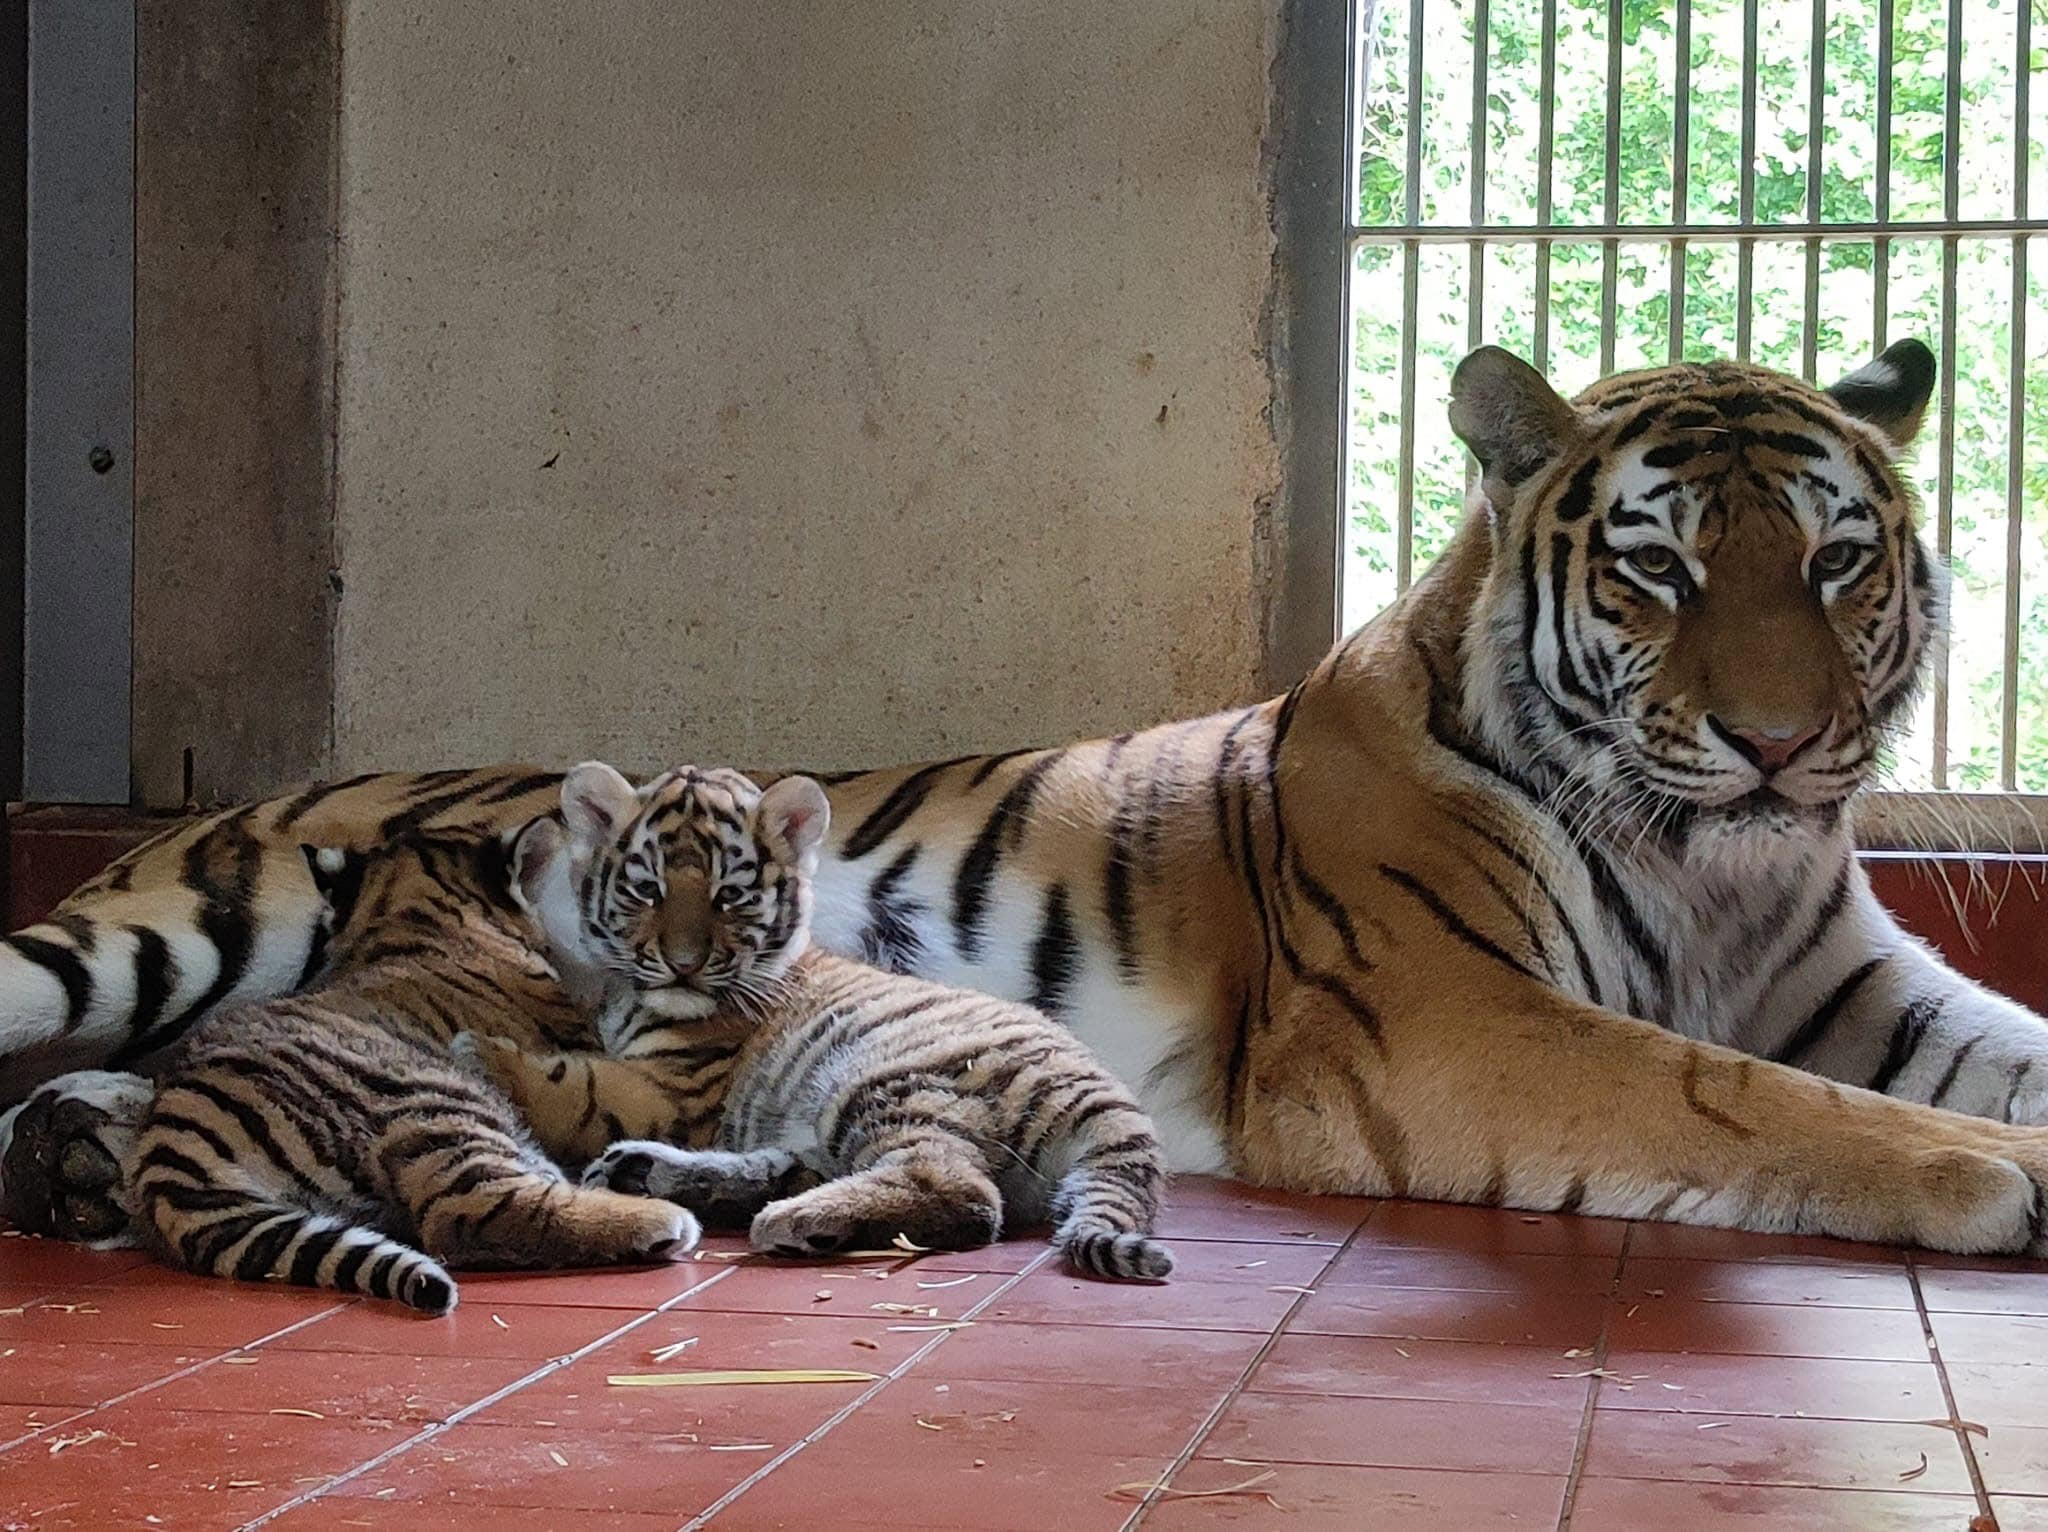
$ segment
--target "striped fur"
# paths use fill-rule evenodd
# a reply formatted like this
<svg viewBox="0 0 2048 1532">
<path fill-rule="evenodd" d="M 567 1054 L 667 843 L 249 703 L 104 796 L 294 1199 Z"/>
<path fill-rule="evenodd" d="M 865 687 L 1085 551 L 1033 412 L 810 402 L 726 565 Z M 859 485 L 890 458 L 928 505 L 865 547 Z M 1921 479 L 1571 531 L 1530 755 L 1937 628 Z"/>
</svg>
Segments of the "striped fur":
<svg viewBox="0 0 2048 1532">
<path fill-rule="evenodd" d="M 1663 368 L 1611 378 L 1571 403 L 1502 352 L 1479 352 L 1457 373 L 1452 419 L 1485 465 L 1469 520 L 1427 576 L 1281 698 L 1111 739 L 827 779 L 834 828 L 818 864 L 812 931 L 823 950 L 1033 1004 L 1066 1025 L 1138 1095 L 1176 1169 L 1223 1170 L 1293 1189 L 1401 1194 L 1994 1250 L 2041 1249 L 2048 1148 L 2048 1024 L 1942 966 L 1878 906 L 1854 857 L 1850 811 L 1941 634 L 1941 579 L 1894 461 L 1927 405 L 1933 358 L 1906 342 L 1829 392 L 1739 365 Z M 58 1070 L 130 1059 L 211 1006 L 293 988 L 316 929 L 299 838 L 375 850 L 408 825 L 507 829 L 544 810 L 556 780 L 509 772 L 357 780 L 225 813 L 132 856 L 0 952 L 0 1094 L 35 1093 L 0 1154 L 0 1206 L 38 1225 L 83 1232 L 104 1220 L 104 1167 L 67 1179 L 123 1117 L 84 1086 L 36 1088 Z"/>
<path fill-rule="evenodd" d="M 459 1029 L 487 1028 L 529 1047 L 581 1036 L 581 1021 L 533 945 L 535 934 L 508 898 L 505 855 L 496 841 L 414 837 L 368 866 L 334 851 L 321 851 L 312 864 L 339 924 L 322 973 L 299 996 L 225 1010 L 195 1027 L 170 1057 L 136 1134 L 128 1180 L 145 1237 L 185 1269 L 246 1280 L 279 1280 L 390 1299 L 438 1315 L 456 1306 L 456 1287 L 443 1265 L 548 1267 L 667 1257 L 695 1244 L 696 1224 L 682 1208 L 575 1186 L 536 1146 L 505 1096 L 450 1058 L 448 1044 Z"/>
<path fill-rule="evenodd" d="M 585 1183 L 654 1193 L 725 1221 L 748 1221 L 756 1248 L 794 1254 L 887 1243 L 898 1234 L 929 1248 L 969 1248 L 1050 1216 L 1056 1245 L 1078 1270 L 1109 1278 L 1164 1278 L 1173 1261 L 1151 1234 L 1165 1177 L 1152 1127 L 1131 1097 L 1071 1035 L 1028 1006 L 902 976 L 808 948 L 811 887 L 829 814 L 824 794 L 808 777 L 784 777 L 764 793 L 739 774 L 681 769 L 636 792 L 619 774 L 594 763 L 571 772 L 564 790 L 564 834 L 544 820 L 527 833 L 547 847 L 532 859 L 535 905 L 559 913 L 548 932 L 559 964 L 605 972 L 600 1029 L 609 1054 L 524 1052 L 509 1042 L 474 1040 L 471 1046 L 554 1154 L 594 1159 Z M 574 896 L 557 903 L 544 888 L 551 881 Z"/>
</svg>

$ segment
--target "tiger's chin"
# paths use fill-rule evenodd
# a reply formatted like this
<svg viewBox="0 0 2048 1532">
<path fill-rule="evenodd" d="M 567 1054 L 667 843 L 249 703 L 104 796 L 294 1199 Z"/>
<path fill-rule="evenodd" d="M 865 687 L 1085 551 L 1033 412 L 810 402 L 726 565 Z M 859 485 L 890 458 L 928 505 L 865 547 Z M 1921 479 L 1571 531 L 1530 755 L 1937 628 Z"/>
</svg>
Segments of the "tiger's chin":
<svg viewBox="0 0 2048 1532">
<path fill-rule="evenodd" d="M 1783 862 L 1790 847 L 1827 840 L 1839 831 L 1848 800 L 1839 796 L 1822 802 L 1801 802 L 1765 785 L 1737 796 L 1711 805 L 1695 805 L 1684 819 L 1684 860 L 1690 865 L 1730 870 Z"/>
</svg>

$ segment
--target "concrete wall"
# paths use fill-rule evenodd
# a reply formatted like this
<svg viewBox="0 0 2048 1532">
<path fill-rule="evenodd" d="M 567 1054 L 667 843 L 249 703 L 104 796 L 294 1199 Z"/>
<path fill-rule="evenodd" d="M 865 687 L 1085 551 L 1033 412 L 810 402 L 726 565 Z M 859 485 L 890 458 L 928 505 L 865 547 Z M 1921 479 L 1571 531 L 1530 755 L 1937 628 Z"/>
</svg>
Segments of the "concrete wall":
<svg viewBox="0 0 2048 1532">
<path fill-rule="evenodd" d="M 831 768 L 1054 740 L 1217 707 L 1260 691 L 1267 513 L 1280 482 L 1260 324 L 1274 253 L 1260 165 L 1275 10 L 1268 0 L 924 0 L 614 0 L 345 0 L 341 34 L 335 552 L 342 588 L 333 648 L 333 770 L 600 755 L 644 765 L 684 756 Z"/>
</svg>

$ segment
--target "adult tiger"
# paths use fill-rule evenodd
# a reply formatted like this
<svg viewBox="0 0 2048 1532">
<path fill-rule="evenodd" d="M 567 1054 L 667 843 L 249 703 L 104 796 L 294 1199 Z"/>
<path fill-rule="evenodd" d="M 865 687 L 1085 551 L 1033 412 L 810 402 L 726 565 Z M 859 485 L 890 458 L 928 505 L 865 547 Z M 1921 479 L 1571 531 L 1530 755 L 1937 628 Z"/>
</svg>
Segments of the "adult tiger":
<svg viewBox="0 0 2048 1532">
<path fill-rule="evenodd" d="M 1917 540 L 1911 494 L 1890 463 L 1918 429 L 1935 371 L 1927 348 L 1908 341 L 1826 392 L 1747 365 L 1680 366 L 1612 377 L 1568 405 L 1527 365 L 1494 348 L 1473 353 L 1453 378 L 1452 422 L 1484 469 L 1472 515 L 1428 576 L 1281 699 L 1105 741 L 842 777 L 830 785 L 834 840 L 819 872 L 816 932 L 827 947 L 1029 1001 L 1067 1020 L 1141 1094 L 1174 1163 L 1302 1189 L 1392 1193 L 2006 1251 L 2047 1243 L 2048 1053 L 2043 1020 L 1961 979 L 1904 935 L 1873 899 L 1853 854 L 1845 810 L 1914 692 L 1943 611 L 1941 573 Z M 0 1068 L 16 1097 L 61 1068 L 138 1057 L 214 1004 L 290 988 L 305 967 L 317 908 L 299 842 L 374 847 L 412 826 L 504 828 L 546 806 L 555 777 L 496 771 L 359 779 L 217 816 L 136 853 L 7 946 L 0 968 Z M 126 1110 L 106 1074 L 41 1092 L 15 1122 L 4 1163 L 9 1213 L 34 1224 L 74 1227 L 108 1215 L 101 1156 Z"/>
</svg>

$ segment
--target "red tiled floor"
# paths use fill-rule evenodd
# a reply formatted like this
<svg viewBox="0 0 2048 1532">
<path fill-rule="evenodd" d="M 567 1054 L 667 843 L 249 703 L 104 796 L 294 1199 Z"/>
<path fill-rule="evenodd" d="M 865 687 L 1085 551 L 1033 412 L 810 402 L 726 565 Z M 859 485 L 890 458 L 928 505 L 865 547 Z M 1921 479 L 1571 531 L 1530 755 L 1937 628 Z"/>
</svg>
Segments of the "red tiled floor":
<svg viewBox="0 0 2048 1532">
<path fill-rule="evenodd" d="M 2019 1358 L 2048 1359 L 2048 1315 L 2015 1315 L 1935 1313 L 1930 1316 L 1937 1344 L 1944 1359 L 1950 1363 L 2009 1363 Z"/>
<path fill-rule="evenodd" d="M 1564 1475 L 1570 1470 L 1582 1416 L 1582 1408 L 1435 1402 L 1246 1392 L 1234 1400 L 1200 1450 L 1203 1457 L 1278 1462 Z"/>
<path fill-rule="evenodd" d="M 1992 1498 L 2000 1532 L 2048 1532 L 2048 1498 L 2024 1498 L 1999 1495 Z"/>
<path fill-rule="evenodd" d="M 1265 1391 L 1571 1407 L 1583 1403 L 1589 1358 L 1566 1359 L 1555 1349 L 1477 1343 L 1288 1335 L 1277 1341 L 1254 1375 L 1254 1386 Z"/>
<path fill-rule="evenodd" d="M 696 1514 L 774 1455 L 772 1450 L 722 1450 L 661 1437 L 465 1424 L 443 1431 L 388 1462 L 332 1490 L 335 1498 L 410 1501 L 429 1519 L 449 1507 L 537 1507 L 596 1513 L 662 1513 L 683 1521 Z"/>
<path fill-rule="evenodd" d="M 169 1345 L 102 1343 L 88 1341 L 54 1342 L 23 1340 L 0 1343 L 0 1401 L 12 1403 L 92 1405 L 102 1404 L 144 1385 L 165 1378 L 222 1353 L 220 1348 L 183 1349 Z"/>
<path fill-rule="evenodd" d="M 713 1527 L 883 1532 L 1123 1527 L 1159 1476 L 1184 1464 L 1144 1514 L 1145 1527 L 1554 1529 L 1571 1484 L 1576 1532 L 1658 1527 L 1876 1531 L 1969 1524 L 1974 1458 L 2010 1532 L 2048 1529 L 2048 1266 L 1924 1257 L 1870 1247 L 1431 1205 L 1291 1197 L 1186 1178 L 1166 1227 L 1181 1267 L 1164 1286 L 1103 1285 L 1064 1273 L 1036 1237 L 973 1252 L 804 1264 L 738 1258 L 739 1241 L 721 1235 L 696 1260 L 634 1270 L 464 1276 L 462 1307 L 444 1321 L 322 1293 L 217 1282 L 163 1271 L 131 1252 L 93 1256 L 42 1240 L 0 1239 L 0 1526 L 234 1528 L 289 1504 L 277 1528 L 677 1528 L 717 1503 Z M 611 1384 L 614 1375 L 753 1369 L 848 1369 L 855 1382 L 646 1387 Z M 1950 1426 L 1943 1367 L 1969 1433 Z M 1941 1349 L 1929 1351 L 1916 1280 Z"/>
<path fill-rule="evenodd" d="M 1901 1264 L 1858 1265 L 1846 1262 L 1811 1265 L 1735 1260 L 1638 1258 L 1631 1254 L 1620 1296 L 1627 1307 L 1655 1299 L 1912 1310 L 1916 1308 L 1911 1277 Z"/>
<path fill-rule="evenodd" d="M 145 1398 L 78 1419 L 10 1451 L 0 1463 L 0 1527 L 24 1523 L 40 1532 L 74 1528 L 96 1532 L 112 1527 L 220 1528 L 262 1514 L 404 1439 L 412 1428 L 272 1415 L 176 1414 L 153 1408 Z"/>
<path fill-rule="evenodd" d="M 1606 1366 L 1618 1380 L 1602 1387 L 1600 1402 L 1604 1408 L 1720 1414 L 1759 1414 L 1906 1421 L 1946 1417 L 1947 1409 L 1938 1373 L 1930 1361 L 1892 1362 L 1829 1358 L 1736 1356 L 1609 1349 Z"/>
<path fill-rule="evenodd" d="M 270 1342 L 279 1349 L 431 1357 L 456 1356 L 542 1360 L 571 1353 L 637 1318 L 645 1309 L 536 1305 L 506 1306 L 503 1313 L 467 1304 L 444 1318 L 427 1318 L 388 1304 L 366 1301 Z"/>
<path fill-rule="evenodd" d="M 1682 1529 L 1686 1532 L 1964 1532 L 1977 1507 L 1973 1497 L 1892 1492 L 1821 1491 L 1815 1489 L 1588 1478 L 1581 1486 L 1571 1525 L 1574 1532 L 1644 1532 L 1656 1528 Z M 2001 1532 L 2016 1532 L 2013 1526 L 2004 1525 Z"/>
<path fill-rule="evenodd" d="M 1973 1442 L 1988 1489 L 1995 1494 L 2048 1497 L 2048 1427 L 2000 1425 Z M 2042 1400 L 2041 1414 L 2048 1414 L 2048 1400 Z"/>
<path fill-rule="evenodd" d="M 193 1371 L 151 1392 L 151 1408 L 243 1412 L 312 1412 L 330 1419 L 384 1420 L 417 1423 L 442 1420 L 526 1375 L 534 1365 L 527 1360 L 465 1356 L 413 1356 L 302 1351 L 272 1346 L 247 1353 L 246 1363 L 220 1363 Z"/>
<path fill-rule="evenodd" d="M 1919 1283 L 1927 1308 L 1933 1312 L 1969 1312 L 2024 1315 L 2048 1315 L 2048 1270 L 1983 1270 L 1924 1268 L 1918 1272 Z"/>
<path fill-rule="evenodd" d="M 2048 1356 L 2037 1356 L 2008 1364 L 1948 1362 L 1945 1367 L 1955 1392 L 1958 1412 L 1964 1419 L 1986 1424 L 2048 1425 Z"/>
<path fill-rule="evenodd" d="M 867 1452 L 843 1449 L 828 1441 L 799 1454 L 710 1523 L 719 1532 L 783 1529 L 810 1532 L 844 1523 L 884 1526 L 896 1521 L 919 1527 L 971 1529 L 975 1532 L 1110 1532 L 1122 1525 L 1137 1503 L 1114 1495 L 1121 1485 L 1155 1482 L 1169 1464 L 1166 1456 L 1126 1458 L 1062 1451 L 1044 1455 L 999 1453 L 932 1433 L 931 1444 L 913 1458 L 891 1460 L 885 1473 Z"/>
<path fill-rule="evenodd" d="M 1302 1295 L 1302 1284 L 1217 1283 L 1175 1280 L 1158 1287 L 1148 1284 L 1115 1284 L 1072 1276 L 1058 1270 L 1042 1270 L 1028 1276 L 985 1311 L 985 1319 L 1025 1322 L 1162 1327 L 1199 1330 L 1235 1330 L 1269 1334 Z"/>
<path fill-rule="evenodd" d="M 1730 1415 L 1724 1425 L 1697 1415 L 1597 1410 L 1585 1463 L 1587 1476 L 1701 1481 L 1822 1488 L 1896 1490 L 1909 1486 L 1916 1493 L 1970 1493 L 1972 1486 L 1954 1431 L 1934 1425 Z"/>
<path fill-rule="evenodd" d="M 1631 1303 L 1611 1320 L 1610 1344 L 1617 1349 L 1770 1356 L 1810 1356 L 1900 1361 L 1924 1359 L 1928 1351 L 1918 1313 L 1894 1309 L 1854 1309 L 1650 1298 Z"/>
<path fill-rule="evenodd" d="M 0 1284 L 17 1285 L 58 1281 L 68 1285 L 101 1281 L 125 1271 L 145 1266 L 158 1270 L 148 1256 L 139 1250 L 94 1251 L 60 1241 L 9 1232 L 0 1237 Z"/>
<path fill-rule="evenodd" d="M 1297 1532 L 1357 1532 L 1383 1528 L 1409 1532 L 1520 1532 L 1554 1525 L 1562 1504 L 1565 1478 L 1493 1473 L 1438 1473 L 1401 1469 L 1286 1464 L 1271 1470 L 1272 1477 L 1255 1486 L 1257 1493 L 1197 1499 L 1168 1499 L 1156 1505 L 1146 1520 L 1146 1527 L 1185 1529 L 1255 1526 Z M 1241 1484 L 1260 1471 L 1257 1467 L 1197 1459 L 1172 1480 L 1174 1489 L 1213 1490 Z"/>
<path fill-rule="evenodd" d="M 1295 1334 L 1395 1337 L 1404 1340 L 1473 1341 L 1563 1349 L 1592 1346 L 1598 1338 L 1607 1300 L 1592 1295 L 1541 1292 L 1503 1293 L 1346 1287 L 1310 1295 L 1288 1327 Z"/>
<path fill-rule="evenodd" d="M 1617 1276 L 1618 1260 L 1612 1255 L 1583 1256 L 1492 1252 L 1402 1245 L 1378 1245 L 1360 1241 L 1333 1261 L 1318 1285 L 1325 1287 L 1355 1286 L 1493 1292 L 1559 1292 L 1607 1294 Z"/>
</svg>

